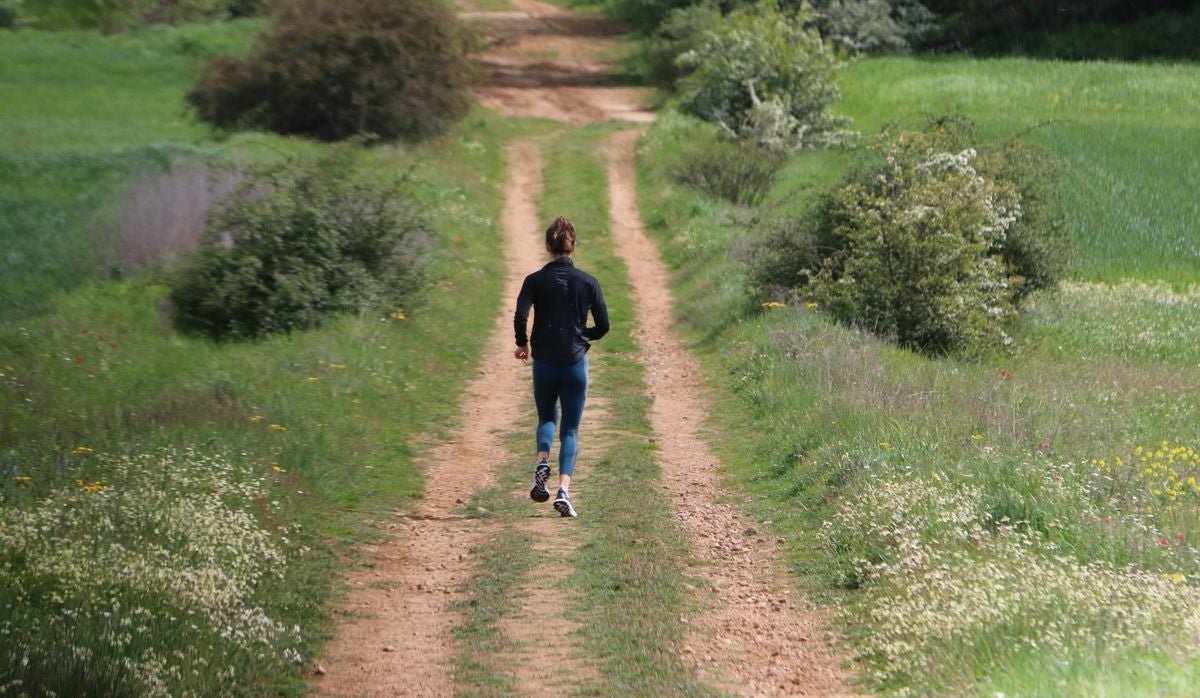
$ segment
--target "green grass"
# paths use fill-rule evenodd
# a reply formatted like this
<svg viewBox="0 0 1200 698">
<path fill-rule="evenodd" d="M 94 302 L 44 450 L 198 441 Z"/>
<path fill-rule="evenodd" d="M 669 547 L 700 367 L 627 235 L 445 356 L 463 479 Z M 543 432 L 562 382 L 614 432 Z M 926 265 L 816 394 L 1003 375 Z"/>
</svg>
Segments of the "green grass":
<svg viewBox="0 0 1200 698">
<path fill-rule="evenodd" d="M 244 48 L 263 24 L 254 20 L 221 24 L 157 29 L 110 37 L 80 31 L 53 33 L 29 31 L 5 34 L 0 46 L 0 175 L 0 246 L 6 253 L 0 256 L 0 320 L 29 315 L 43 308 L 51 295 L 100 278 L 108 271 L 98 267 L 99 252 L 95 239 L 95 220 L 135 171 L 161 169 L 174 157 L 214 157 L 244 150 L 235 144 L 219 145 L 186 112 L 182 98 L 201 57 Z M 265 143 L 282 144 L 282 139 L 259 137 Z"/>
<path fill-rule="evenodd" d="M 457 398 L 497 309 L 501 260 L 496 257 L 504 145 L 512 133 L 540 127 L 510 123 L 478 110 L 446 136 L 420 145 L 376 147 L 361 154 L 364 170 L 411 172 L 414 193 L 433 218 L 433 284 L 400 320 L 389 318 L 390 307 L 334 319 L 322 329 L 250 343 L 217 344 L 179 335 L 171 327 L 162 276 L 150 273 L 113 281 L 93 265 L 100 246 L 94 226 L 133 173 L 143 167 L 160 167 L 171 156 L 245 162 L 324 147 L 255 133 L 217 142 L 187 117 L 181 102 L 198 54 L 243 45 L 256 24 L 232 23 L 107 37 L 83 33 L 18 32 L 0 44 L 0 196 L 3 200 L 0 319 L 0 495 L 9 514 L 81 479 L 122 484 L 100 457 L 71 457 L 71 450 L 85 446 L 99 453 L 133 454 L 187 445 L 232 459 L 243 472 L 275 482 L 272 502 L 254 503 L 261 524 L 281 536 L 284 527 L 297 527 L 284 579 L 264 581 L 252 600 L 278 621 L 303 626 L 302 654 L 311 658 L 322 644 L 342 560 L 359 540 L 378 535 L 371 524 L 378 516 L 421 495 L 423 483 L 413 460 L 416 435 L 442 433 L 454 426 Z M 300 667 L 275 660 L 240 664 L 237 690 L 249 694 L 302 692 Z M 212 676 L 181 679 L 174 688 L 226 693 L 234 685 Z M 186 649 L 194 638 L 165 629 L 165 650 Z M 5 637 L 5 656 L 34 631 L 17 625 Z"/>
<path fill-rule="evenodd" d="M 843 99 L 834 109 L 855 119 L 852 128 L 869 137 L 889 122 L 912 125 L 923 117 L 951 112 L 965 113 L 976 120 L 985 139 L 1002 140 L 1028 131 L 1027 140 L 1045 147 L 1062 166 L 1070 225 L 1080 253 L 1073 267 L 1078 277 L 1095 280 L 1156 279 L 1179 285 L 1200 282 L 1200 232 L 1190 223 L 1200 217 L 1200 199 L 1193 195 L 1191 183 L 1200 179 L 1200 160 L 1179 154 L 1200 151 L 1200 132 L 1193 115 L 1200 106 L 1200 67 L 1190 64 L 1071 63 L 1017 59 L 976 60 L 956 56 L 941 58 L 894 58 L 861 60 L 844 74 Z M 839 176 L 845 155 L 831 152 L 798 159 L 778 197 L 798 187 L 830 183 Z"/>
<path fill-rule="evenodd" d="M 865 498 L 896 483 L 938 482 L 939 497 L 979 489 L 976 513 L 1008 518 L 1057 546 L 1060 559 L 1036 556 L 1063 578 L 1074 563 L 1095 560 L 1171 575 L 1181 572 L 1194 585 L 1198 558 L 1188 545 L 1200 529 L 1200 496 L 1190 492 L 1174 505 L 1131 465 L 1136 444 L 1156 448 L 1160 441 L 1197 447 L 1194 416 L 1200 407 L 1196 346 L 1187 328 L 1195 324 L 1195 200 L 1186 189 L 1196 163 L 1175 156 L 1180 145 L 1197 142 L 1200 130 L 1182 115 L 1198 75 L 1191 66 L 1132 66 L 948 59 L 866 59 L 849 71 L 840 110 L 854 117 L 856 127 L 869 134 L 886 121 L 912 122 L 920 114 L 954 109 L 973 115 L 990 138 L 1011 135 L 1050 117 L 1056 121 L 1029 134 L 1067 165 L 1068 212 L 1081 251 L 1072 273 L 1085 280 L 1134 278 L 1147 284 L 1068 284 L 1061 293 L 1036 294 L 1015 332 L 1016 350 L 975 363 L 921 357 L 845 328 L 802 306 L 768 310 L 746 294 L 738 252 L 743 238 L 754 236 L 755 213 L 716 202 L 671 181 L 668 167 L 690 143 L 688 121 L 667 115 L 639 146 L 640 194 L 645 221 L 674 269 L 677 322 L 701 358 L 718 398 L 712 419 L 714 445 L 734 481 L 754 496 L 750 510 L 791 542 L 793 568 L 821 599 L 842 607 L 855 648 L 871 647 L 870 638 L 924 622 L 896 623 L 874 613 L 885 601 L 895 608 L 912 601 L 905 576 L 864 581 L 847 571 L 867 541 L 852 541 L 835 557 L 821 522 L 864 508 Z M 975 627 L 979 636 L 955 635 L 911 648 L 921 659 L 918 676 L 879 673 L 882 689 L 907 686 L 921 692 L 1089 695 L 1107 678 L 1133 695 L 1185 689 L 1194 670 L 1186 643 L 1173 644 L 1178 627 L 1164 627 L 1146 644 L 1070 655 L 1046 645 L 1031 658 L 1011 648 L 1042 631 L 1037 622 Z M 851 160 L 843 150 L 796 155 L 767 205 L 802 208 L 814 189 L 839 180 Z M 1076 609 L 1052 613 L 1086 636 L 1105 638 L 1104 607 L 1089 606 L 1079 596 Z M 929 613 L 949 629 L 959 618 L 953 597 L 932 598 Z M 1126 464 L 1113 476 L 1104 475 L 1090 461 L 1121 456 Z M 1023 583 L 1019 576 L 996 581 L 998 595 L 1017 593 Z M 930 539 L 953 540 L 954 527 L 932 523 Z M 975 562 L 963 562 L 944 579 L 962 578 Z M 861 666 L 865 673 L 880 669 L 879 656 L 868 656 Z M 939 556 L 955 544 L 922 543 Z M 935 575 L 913 589 L 941 588 Z M 871 554 L 893 556 L 886 544 Z"/>
</svg>

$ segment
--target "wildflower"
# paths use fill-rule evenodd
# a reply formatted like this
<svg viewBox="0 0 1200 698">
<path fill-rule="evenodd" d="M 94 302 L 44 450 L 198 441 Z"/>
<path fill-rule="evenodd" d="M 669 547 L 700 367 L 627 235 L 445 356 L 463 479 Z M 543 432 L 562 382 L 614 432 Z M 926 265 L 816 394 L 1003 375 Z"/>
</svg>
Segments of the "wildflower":
<svg viewBox="0 0 1200 698">
<path fill-rule="evenodd" d="M 252 423 L 256 423 L 260 422 L 263 418 L 261 415 L 254 415 L 249 418 Z"/>
<path fill-rule="evenodd" d="M 397 309 L 391 313 L 390 318 L 397 321 L 406 319 L 406 315 L 402 309 Z"/>
<path fill-rule="evenodd" d="M 787 306 L 783 303 L 778 301 L 768 301 L 761 303 L 762 307 L 771 309 L 778 308 L 783 308 Z"/>
<path fill-rule="evenodd" d="M 1050 443 L 1047 441 L 1043 441 L 1040 445 L 1040 449 L 1043 450 L 1048 450 L 1050 447 Z"/>
<path fill-rule="evenodd" d="M 1013 374 L 1006 370 L 1000 370 L 998 375 L 1001 379 L 1008 380 L 1012 380 Z"/>
<path fill-rule="evenodd" d="M 82 356 L 76 356 L 74 360 L 76 364 L 82 364 L 84 361 L 84 357 Z"/>
<path fill-rule="evenodd" d="M 110 342 L 109 346 L 113 349 L 116 349 L 118 345 L 114 342 Z"/>
<path fill-rule="evenodd" d="M 810 302 L 806 303 L 805 307 L 810 310 L 814 310 L 818 308 L 818 303 L 814 302 Z"/>
<path fill-rule="evenodd" d="M 889 442 L 885 441 L 881 441 L 880 443 L 879 441 L 879 446 L 885 448 L 890 448 L 891 444 Z"/>
<path fill-rule="evenodd" d="M 351 400 L 352 404 L 356 405 L 361 404 L 362 401 L 358 398 L 354 398 Z"/>
<path fill-rule="evenodd" d="M 330 365 L 329 363 L 329 368 L 336 369 L 345 369 L 347 366 L 344 364 L 337 364 L 331 363 Z"/>
<path fill-rule="evenodd" d="M 81 333 L 85 335 L 89 334 L 89 328 L 85 328 L 87 327 L 81 329 Z"/>
<path fill-rule="evenodd" d="M 72 450 L 71 455 L 75 457 L 83 457 L 92 453 L 93 453 L 93 449 L 89 447 L 83 446 L 79 446 Z"/>
<path fill-rule="evenodd" d="M 28 482 L 32 480 L 32 477 L 27 475 L 20 475 L 15 477 L 16 481 L 24 483 L 24 482 Z"/>
<path fill-rule="evenodd" d="M 281 466 L 277 463 L 273 463 L 272 466 L 272 470 L 277 473 L 282 472 L 282 470 Z"/>
<path fill-rule="evenodd" d="M 316 376 L 308 376 L 307 379 L 308 382 L 313 383 L 317 382 L 321 379 L 320 378 Z"/>
<path fill-rule="evenodd" d="M 1176 533 L 1175 536 L 1176 541 L 1182 543 L 1184 540 L 1184 535 L 1181 533 Z"/>
<path fill-rule="evenodd" d="M 1162 546 L 1168 546 L 1169 542 L 1167 538 L 1161 538 L 1159 541 L 1159 545 Z"/>
<path fill-rule="evenodd" d="M 980 434 L 976 433 L 977 434 L 973 434 L 971 438 L 976 441 L 980 441 L 984 439 L 984 436 Z"/>
<path fill-rule="evenodd" d="M 287 431 L 287 428 L 280 424 L 276 423 L 272 423 L 268 425 L 269 429 L 276 431 Z"/>
</svg>

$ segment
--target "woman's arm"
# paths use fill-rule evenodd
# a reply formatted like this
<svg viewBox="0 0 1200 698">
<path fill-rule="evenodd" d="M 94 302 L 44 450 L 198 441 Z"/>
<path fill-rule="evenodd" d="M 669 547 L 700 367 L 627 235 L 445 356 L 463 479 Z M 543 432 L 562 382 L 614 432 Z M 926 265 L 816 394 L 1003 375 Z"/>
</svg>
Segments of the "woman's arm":
<svg viewBox="0 0 1200 698">
<path fill-rule="evenodd" d="M 598 340 L 608 333 L 610 326 L 606 305 L 601 290 L 597 284 L 595 292 L 596 296 L 595 301 L 591 309 L 594 325 L 593 327 L 585 328 L 584 333 L 586 338 L 591 341 Z"/>
</svg>

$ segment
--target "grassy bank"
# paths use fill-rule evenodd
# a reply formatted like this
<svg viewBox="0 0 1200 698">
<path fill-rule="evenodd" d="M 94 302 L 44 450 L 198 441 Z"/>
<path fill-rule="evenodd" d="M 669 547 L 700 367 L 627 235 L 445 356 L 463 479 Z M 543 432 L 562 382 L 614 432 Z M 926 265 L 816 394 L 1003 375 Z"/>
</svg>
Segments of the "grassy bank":
<svg viewBox="0 0 1200 698">
<path fill-rule="evenodd" d="M 972 363 L 918 356 L 828 321 L 816 307 L 766 308 L 745 293 L 738 252 L 741 238 L 754 235 L 755 213 L 717 202 L 671 181 L 670 166 L 688 146 L 693 123 L 668 115 L 642 141 L 639 156 L 643 216 L 674 268 L 678 322 L 700 355 L 720 399 L 713 418 L 715 444 L 734 481 L 754 494 L 754 513 L 792 541 L 795 571 L 843 611 L 864 673 L 878 689 L 899 693 L 1119 695 L 1188 694 L 1196 679 L 1195 615 L 1200 509 L 1196 455 L 1199 357 L 1185 330 L 1199 319 L 1191 223 L 1195 205 L 1185 190 L 1194 163 L 1173 157 L 1179 143 L 1194 143 L 1200 133 L 1180 116 L 1198 74 L 1191 67 L 1078 65 L 1013 61 L 887 59 L 862 61 L 848 73 L 841 108 L 867 133 L 883 122 L 954 108 L 975 117 L 990 136 L 1018 133 L 1050 116 L 1055 122 L 1030 134 L 1068 166 L 1068 211 L 1080 248 L 1073 283 L 1033 298 L 1015 337 L 1017 350 Z M 797 154 L 767 206 L 803 207 L 807 193 L 839 178 L 850 160 L 843 152 Z"/>
<path fill-rule="evenodd" d="M 371 520 L 421 494 L 423 483 L 413 461 L 413 436 L 451 427 L 457 396 L 496 310 L 500 261 L 496 256 L 503 145 L 514 126 L 478 111 L 445 137 L 417 146 L 373 148 L 360 156 L 365 172 L 411 172 L 412 192 L 432 218 L 432 284 L 412 307 L 372 309 L 314 331 L 251 343 L 217 344 L 177 334 L 171 327 L 162 276 L 150 271 L 115 280 L 95 263 L 107 240 L 95 231 L 135 171 L 160 171 L 171 158 L 242 162 L 323 147 L 254 133 L 218 142 L 190 121 L 181 108 L 196 54 L 244 43 L 252 25 L 231 24 L 102 37 L 92 34 L 26 32 L 7 38 L 1 47 L 2 172 L 4 295 L 0 308 L 0 539 L 5 570 L 0 611 L 0 685 L 42 685 L 63 694 L 89 683 L 110 695 L 188 692 L 256 695 L 302 692 L 301 663 L 321 645 L 339 562 L 357 540 L 372 535 Z"/>
</svg>

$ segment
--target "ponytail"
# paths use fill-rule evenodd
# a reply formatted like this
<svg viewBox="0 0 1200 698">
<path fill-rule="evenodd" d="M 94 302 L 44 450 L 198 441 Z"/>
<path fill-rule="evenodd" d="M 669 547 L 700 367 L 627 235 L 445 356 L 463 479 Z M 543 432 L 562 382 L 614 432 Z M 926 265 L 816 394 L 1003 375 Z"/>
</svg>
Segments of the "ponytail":
<svg viewBox="0 0 1200 698">
<path fill-rule="evenodd" d="M 559 216 L 546 230 L 546 242 L 552 254 L 558 256 L 573 253 L 576 243 L 575 230 L 572 223 L 564 217 Z"/>
</svg>

